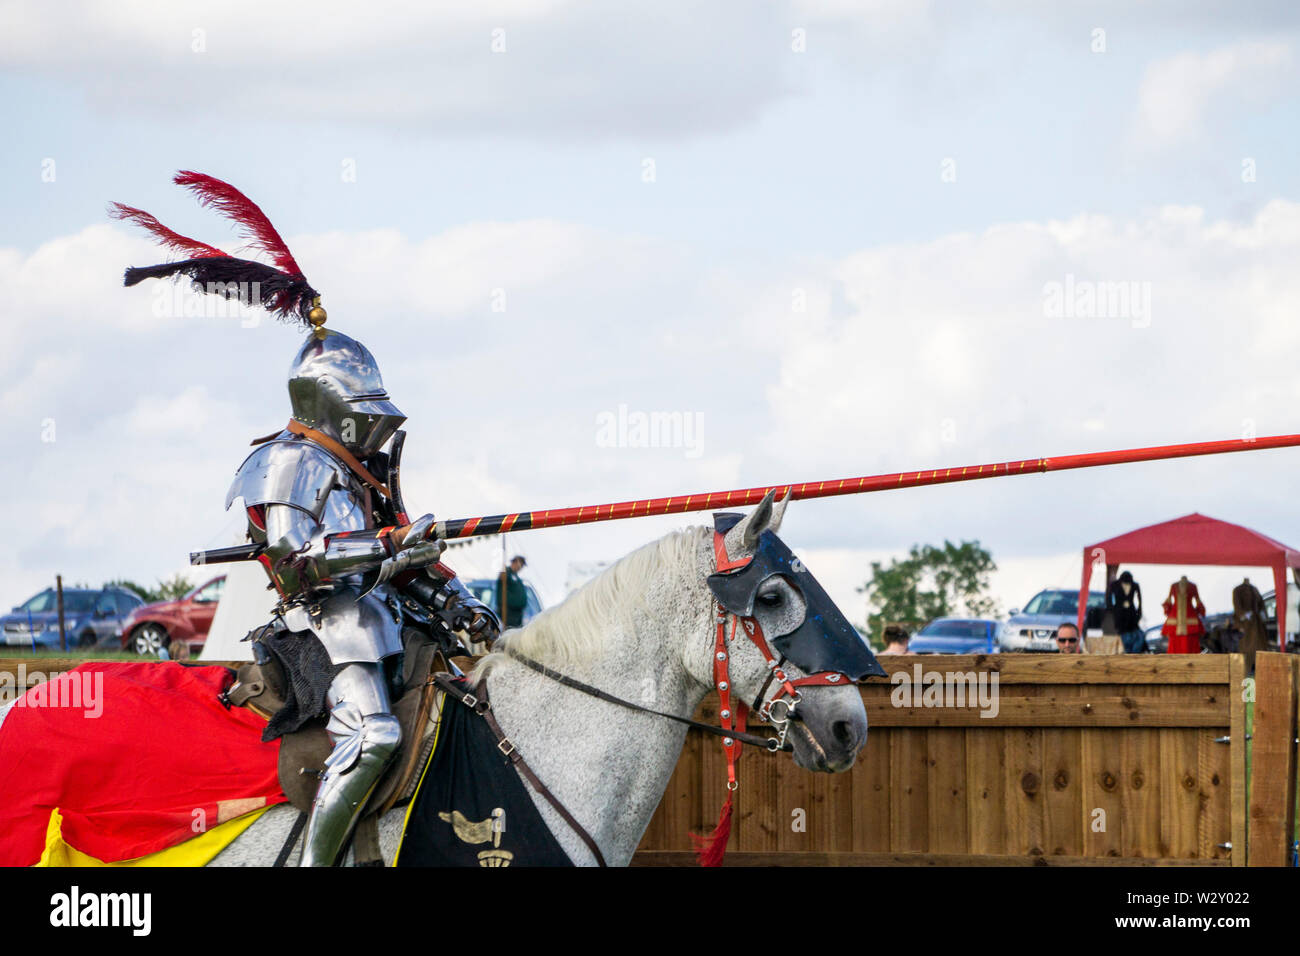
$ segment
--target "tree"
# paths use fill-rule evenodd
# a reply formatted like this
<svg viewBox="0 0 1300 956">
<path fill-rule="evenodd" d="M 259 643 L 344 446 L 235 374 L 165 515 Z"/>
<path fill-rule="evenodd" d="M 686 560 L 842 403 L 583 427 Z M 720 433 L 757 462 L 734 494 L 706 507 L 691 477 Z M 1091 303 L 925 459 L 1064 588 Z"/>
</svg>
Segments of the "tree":
<svg viewBox="0 0 1300 956">
<path fill-rule="evenodd" d="M 888 568 L 879 562 L 871 562 L 871 580 L 856 590 L 867 595 L 868 611 L 867 632 L 879 640 L 886 622 L 896 622 L 918 627 L 935 618 L 963 614 L 973 617 L 987 617 L 997 613 L 997 601 L 989 595 L 989 576 L 997 569 L 990 552 L 981 547 L 979 541 L 964 541 L 957 545 L 945 540 L 942 547 L 914 545 L 905 559 L 892 559 Z"/>
<path fill-rule="evenodd" d="M 193 587 L 184 575 L 178 573 L 166 581 L 160 580 L 157 588 L 147 588 L 127 579 L 113 580 L 105 583 L 104 588 L 118 586 L 133 591 L 148 603 L 174 600 L 187 594 Z"/>
</svg>

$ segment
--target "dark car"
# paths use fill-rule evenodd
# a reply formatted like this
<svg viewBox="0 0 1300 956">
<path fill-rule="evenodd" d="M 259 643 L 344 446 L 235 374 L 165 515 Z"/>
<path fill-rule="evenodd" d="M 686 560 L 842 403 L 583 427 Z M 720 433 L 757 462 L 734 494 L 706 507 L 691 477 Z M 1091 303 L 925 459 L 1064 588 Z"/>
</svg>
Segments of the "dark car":
<svg viewBox="0 0 1300 956">
<path fill-rule="evenodd" d="M 498 597 L 499 578 L 481 578 L 464 582 L 469 591 L 479 600 L 496 612 L 500 613 L 500 603 Z M 527 597 L 527 600 L 521 623 L 526 624 L 542 610 L 542 604 L 533 586 L 526 581 L 523 582 Z"/>
<path fill-rule="evenodd" d="M 1163 622 L 1149 627 L 1144 630 L 1144 639 L 1148 653 L 1168 653 L 1168 638 L 1162 634 Z"/>
<path fill-rule="evenodd" d="M 63 588 L 64 624 L 67 648 L 92 648 L 98 645 L 111 642 L 117 630 L 129 614 L 144 603 L 140 596 L 119 586 L 99 589 Z M 57 649 L 61 647 L 56 589 L 48 588 L 13 609 L 11 613 L 0 617 L 5 645 L 10 648 Z"/>
<path fill-rule="evenodd" d="M 997 635 L 1000 624 L 995 621 L 978 619 L 940 618 L 928 623 L 915 634 L 909 642 L 908 652 L 918 654 L 970 654 L 993 653 L 998 652 Z"/>
<path fill-rule="evenodd" d="M 225 585 L 226 575 L 220 575 L 193 589 L 179 599 L 149 604 L 136 609 L 123 623 L 118 635 L 122 649 L 131 650 L 146 656 L 157 656 L 161 649 L 170 648 L 173 641 L 182 641 L 196 654 L 204 645 Z"/>
</svg>

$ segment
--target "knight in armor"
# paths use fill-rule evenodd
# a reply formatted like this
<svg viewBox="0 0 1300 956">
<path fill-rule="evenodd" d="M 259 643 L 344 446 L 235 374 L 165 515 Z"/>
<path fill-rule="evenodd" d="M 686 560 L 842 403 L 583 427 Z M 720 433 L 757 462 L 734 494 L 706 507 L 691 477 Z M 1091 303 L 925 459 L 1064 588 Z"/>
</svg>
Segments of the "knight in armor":
<svg viewBox="0 0 1300 956">
<path fill-rule="evenodd" d="M 435 518 L 428 514 L 408 523 L 396 484 L 396 470 L 385 450 L 406 418 L 389 397 L 372 353 L 356 339 L 324 327 L 327 314 L 285 245 L 260 209 L 230 185 L 197 173 L 180 173 L 175 181 L 239 223 L 255 248 L 270 255 L 276 266 L 229 256 L 214 247 L 177 235 L 143 211 L 115 204 L 112 215 L 144 227 L 168 247 L 189 254 L 189 259 L 126 271 L 127 286 L 151 277 L 189 276 L 197 288 L 262 307 L 312 329 L 290 365 L 288 380 L 291 416 L 285 430 L 254 443 L 258 446 L 238 468 L 226 498 L 226 508 L 242 499 L 248 522 L 248 536 L 280 599 L 268 628 L 300 638 L 320 640 L 333 674 L 322 702 L 333 747 L 318 787 L 304 838 L 301 865 L 328 866 L 337 863 L 370 795 L 399 748 L 402 730 L 393 712 L 392 675 L 402 652 L 402 593 L 410 593 L 443 611 L 452 610 L 475 641 L 492 641 L 501 627 L 492 611 L 476 599 L 440 560 L 445 544 L 431 535 Z"/>
</svg>

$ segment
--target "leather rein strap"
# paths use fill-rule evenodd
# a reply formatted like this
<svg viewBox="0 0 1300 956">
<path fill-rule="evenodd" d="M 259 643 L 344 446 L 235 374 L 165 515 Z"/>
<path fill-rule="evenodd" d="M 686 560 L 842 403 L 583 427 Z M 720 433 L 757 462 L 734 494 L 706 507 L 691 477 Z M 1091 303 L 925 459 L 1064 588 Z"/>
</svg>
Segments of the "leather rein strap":
<svg viewBox="0 0 1300 956">
<path fill-rule="evenodd" d="M 284 429 L 322 446 L 344 462 L 361 481 L 383 495 L 385 499 L 391 499 L 391 494 L 387 486 L 376 479 L 364 466 L 360 461 L 341 444 L 326 434 L 311 428 L 291 418 Z M 249 444 L 258 445 L 274 439 L 279 432 L 254 440 Z"/>
<path fill-rule="evenodd" d="M 551 679 L 595 698 L 633 710 L 671 720 L 719 737 L 730 738 L 774 752 L 780 749 L 776 737 L 734 732 L 673 714 L 642 706 L 610 694 L 592 686 L 549 669 L 543 664 L 506 648 L 507 655 L 535 671 Z"/>
<path fill-rule="evenodd" d="M 430 678 L 436 685 L 470 708 L 474 713 L 483 718 L 497 740 L 497 749 L 512 762 L 515 768 L 536 791 L 544 797 L 593 854 L 599 867 L 607 867 L 606 862 L 596 842 L 582 826 L 536 775 L 513 743 L 506 735 L 495 718 L 489 701 L 486 679 L 480 681 L 472 693 L 446 673 L 434 673 Z"/>
</svg>

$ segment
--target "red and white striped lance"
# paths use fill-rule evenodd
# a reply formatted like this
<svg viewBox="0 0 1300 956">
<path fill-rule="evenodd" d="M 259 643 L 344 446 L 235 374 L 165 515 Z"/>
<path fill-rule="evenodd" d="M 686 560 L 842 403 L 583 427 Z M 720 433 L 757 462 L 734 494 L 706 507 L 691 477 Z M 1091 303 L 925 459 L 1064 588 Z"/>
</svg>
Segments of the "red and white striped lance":
<svg viewBox="0 0 1300 956">
<path fill-rule="evenodd" d="M 439 521 L 430 529 L 429 537 L 447 540 L 637 517 L 678 514 L 756 505 L 771 490 L 781 498 L 789 491 L 795 499 L 817 498 L 1119 464 L 1300 446 L 1300 435 L 1282 435 L 1033 458 L 1006 462 L 791 484 L 769 485 L 726 491 L 705 493 Z M 263 548 L 257 544 L 190 553 L 192 565 L 255 559 Z M 396 540 L 404 537 L 406 527 L 392 532 Z"/>
<path fill-rule="evenodd" d="M 453 539 L 646 516 L 688 513 L 753 505 L 774 489 L 781 498 L 789 491 L 795 499 L 817 498 L 1118 464 L 1300 446 L 1300 434 L 1182 444 L 1027 459 L 1006 462 L 791 484 L 767 485 L 743 489 L 487 516 L 439 521 L 431 532 L 432 538 Z"/>
</svg>

